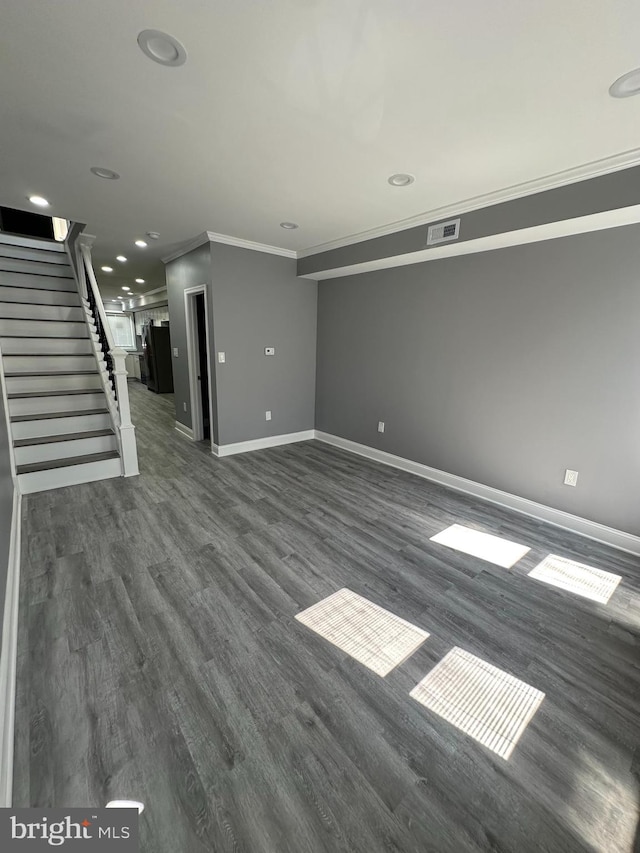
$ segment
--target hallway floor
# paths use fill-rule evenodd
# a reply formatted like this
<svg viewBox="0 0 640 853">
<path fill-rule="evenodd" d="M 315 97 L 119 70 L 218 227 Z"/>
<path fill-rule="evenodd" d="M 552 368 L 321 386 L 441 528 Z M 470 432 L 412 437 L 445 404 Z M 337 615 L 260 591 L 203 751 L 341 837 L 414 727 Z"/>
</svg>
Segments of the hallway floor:
<svg viewBox="0 0 640 853">
<path fill-rule="evenodd" d="M 313 441 L 218 460 L 174 430 L 173 397 L 154 395 L 133 382 L 130 401 L 138 438 L 141 474 L 24 497 L 14 806 L 99 806 L 123 797 L 147 804 L 140 821 L 143 853 L 384 853 L 466 853 L 471 850 L 498 853 L 632 853 L 636 831 L 640 777 L 640 559 Z M 408 695 L 454 646 L 470 652 L 546 694 L 507 761 Z M 421 648 L 384 677 L 377 675 L 293 618 L 344 586 L 430 633 Z M 526 575 L 551 552 L 623 576 L 607 606 L 532 580 Z M 526 545 L 531 550 L 509 570 L 429 540 L 451 524 L 465 525 Z"/>
</svg>

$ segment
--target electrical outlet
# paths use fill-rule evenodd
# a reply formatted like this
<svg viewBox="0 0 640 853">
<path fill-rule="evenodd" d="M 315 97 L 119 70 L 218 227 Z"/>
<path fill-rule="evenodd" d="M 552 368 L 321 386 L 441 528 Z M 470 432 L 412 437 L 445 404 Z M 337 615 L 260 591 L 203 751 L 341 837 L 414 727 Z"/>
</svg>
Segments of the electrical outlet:
<svg viewBox="0 0 640 853">
<path fill-rule="evenodd" d="M 570 469 L 566 469 L 565 474 L 564 480 L 564 484 L 573 487 L 577 486 L 578 472 Z"/>
<path fill-rule="evenodd" d="M 384 433 L 385 431 L 385 422 L 380 421 L 378 422 L 378 426 L 377 428 L 379 433 Z"/>
<path fill-rule="evenodd" d="M 272 414 L 270 410 L 267 410 L 265 413 L 265 417 L 266 421 L 270 421 L 272 418 Z"/>
<path fill-rule="evenodd" d="M 275 354 L 275 348 L 273 347 L 265 347 L 265 348 L 264 352 L 265 356 L 274 356 Z"/>
<path fill-rule="evenodd" d="M 185 402 L 183 402 L 183 411 L 186 412 L 187 412 L 187 403 Z"/>
<path fill-rule="evenodd" d="M 179 352 L 178 347 L 174 347 L 173 350 L 173 356 L 177 358 L 179 354 Z"/>
<path fill-rule="evenodd" d="M 218 362 L 221 363 L 225 363 L 226 361 L 226 353 L 224 352 L 218 352 Z"/>
</svg>

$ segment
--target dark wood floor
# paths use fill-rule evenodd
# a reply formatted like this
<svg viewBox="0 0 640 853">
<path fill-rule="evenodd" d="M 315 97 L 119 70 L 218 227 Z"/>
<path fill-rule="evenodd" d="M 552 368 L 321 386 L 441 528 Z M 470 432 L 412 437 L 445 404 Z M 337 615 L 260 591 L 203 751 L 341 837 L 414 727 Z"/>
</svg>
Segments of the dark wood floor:
<svg viewBox="0 0 640 853">
<path fill-rule="evenodd" d="M 132 387 L 132 405 L 138 430 L 141 476 L 27 496 L 24 511 L 14 805 L 48 806 L 101 805 L 114 798 L 138 798 L 147 804 L 141 821 L 144 853 L 234 852 L 275 853 L 524 851 L 630 853 L 635 841 L 640 775 L 640 560 L 312 441 L 218 460 L 174 431 L 172 398 L 156 396 L 138 385 Z M 547 694 L 508 762 L 503 760 L 409 698 L 410 689 L 454 646 L 461 646 Z M 293 620 L 296 613 L 345 585 L 431 633 L 422 648 L 383 680 Z M 624 576 L 608 606 L 598 605 L 526 578 L 526 573 L 548 553 L 561 554 Z M 510 571 L 436 545 L 428 537 L 457 521 L 531 546 L 531 552 Z"/>
</svg>

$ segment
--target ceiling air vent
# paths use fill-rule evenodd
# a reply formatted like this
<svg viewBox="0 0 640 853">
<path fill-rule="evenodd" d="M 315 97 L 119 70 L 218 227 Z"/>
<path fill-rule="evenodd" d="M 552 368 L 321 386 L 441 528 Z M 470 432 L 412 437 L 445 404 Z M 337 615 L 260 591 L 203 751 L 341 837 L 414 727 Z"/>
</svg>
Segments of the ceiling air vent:
<svg viewBox="0 0 640 853">
<path fill-rule="evenodd" d="M 427 244 L 429 246 L 441 243 L 457 240 L 459 236 L 460 224 L 460 218 L 430 226 L 428 227 Z"/>
</svg>

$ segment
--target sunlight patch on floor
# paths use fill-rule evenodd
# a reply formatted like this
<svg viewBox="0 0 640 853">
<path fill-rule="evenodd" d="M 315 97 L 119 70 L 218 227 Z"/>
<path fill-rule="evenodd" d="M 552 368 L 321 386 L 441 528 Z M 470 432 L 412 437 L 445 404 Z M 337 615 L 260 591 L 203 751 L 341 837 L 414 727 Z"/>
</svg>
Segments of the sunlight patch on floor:
<svg viewBox="0 0 640 853">
<path fill-rule="evenodd" d="M 529 573 L 530 577 L 597 602 L 606 604 L 622 579 L 621 576 L 611 573 L 555 555 L 550 554 Z"/>
<path fill-rule="evenodd" d="M 459 524 L 455 524 L 431 537 L 431 541 L 493 563 L 504 568 L 510 568 L 528 552 L 530 548 L 503 538 L 472 529 Z"/>
<path fill-rule="evenodd" d="M 544 698 L 545 694 L 516 678 L 458 647 L 454 647 L 409 694 L 413 698 L 503 758 L 508 759 L 523 732 Z"/>
<path fill-rule="evenodd" d="M 344 588 L 295 616 L 297 620 L 379 675 L 384 676 L 414 653 L 429 636 L 427 632 L 351 591 Z"/>
</svg>

